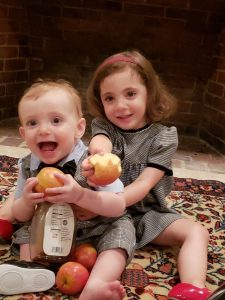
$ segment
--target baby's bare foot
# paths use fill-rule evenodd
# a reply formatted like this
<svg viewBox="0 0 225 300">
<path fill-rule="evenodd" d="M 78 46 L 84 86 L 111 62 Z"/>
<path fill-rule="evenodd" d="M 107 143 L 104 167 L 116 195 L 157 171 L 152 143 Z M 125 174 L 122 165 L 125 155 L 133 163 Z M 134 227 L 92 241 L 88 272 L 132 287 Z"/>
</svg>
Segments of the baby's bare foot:
<svg viewBox="0 0 225 300">
<path fill-rule="evenodd" d="M 87 286 L 80 295 L 79 300 L 122 300 L 125 296 L 125 290 L 124 288 L 118 280 L 111 282 L 105 282 L 99 283 L 93 287 L 93 289 Z"/>
</svg>

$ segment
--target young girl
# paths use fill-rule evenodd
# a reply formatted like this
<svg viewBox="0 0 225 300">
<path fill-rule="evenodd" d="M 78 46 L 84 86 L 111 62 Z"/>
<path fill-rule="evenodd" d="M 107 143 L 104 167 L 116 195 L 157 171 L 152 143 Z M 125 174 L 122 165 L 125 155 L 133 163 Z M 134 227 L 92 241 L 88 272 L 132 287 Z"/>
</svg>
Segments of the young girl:
<svg viewBox="0 0 225 300">
<path fill-rule="evenodd" d="M 108 58 L 98 67 L 88 88 L 88 101 L 91 113 L 95 118 L 92 123 L 92 139 L 89 146 L 90 154 L 112 152 L 118 155 L 122 161 L 122 174 L 120 178 L 125 186 L 125 194 L 127 210 L 132 214 L 136 228 L 137 248 L 141 248 L 150 242 L 156 245 L 173 246 L 177 245 L 181 246 L 178 258 L 178 266 L 181 283 L 177 284 L 169 293 L 168 299 L 197 300 L 205 300 L 210 295 L 210 291 L 205 287 L 207 264 L 207 248 L 209 237 L 208 231 L 198 223 L 187 219 L 167 207 L 165 199 L 172 189 L 172 171 L 171 160 L 177 148 L 177 131 L 175 127 L 167 127 L 159 123 L 174 112 L 175 100 L 162 83 L 150 63 L 143 55 L 136 51 L 129 51 L 114 55 Z M 83 164 L 84 174 L 88 177 L 92 172 L 86 160 Z"/>
</svg>

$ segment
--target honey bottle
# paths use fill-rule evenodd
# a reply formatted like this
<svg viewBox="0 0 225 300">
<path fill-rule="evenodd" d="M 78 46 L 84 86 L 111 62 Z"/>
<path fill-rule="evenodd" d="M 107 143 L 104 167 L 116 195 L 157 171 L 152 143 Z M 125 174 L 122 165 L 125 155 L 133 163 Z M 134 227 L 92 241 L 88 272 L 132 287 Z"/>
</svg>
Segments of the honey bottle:
<svg viewBox="0 0 225 300">
<path fill-rule="evenodd" d="M 72 205 L 67 203 L 61 204 L 53 204 L 48 202 L 44 202 L 37 205 L 32 221 L 31 227 L 30 248 L 31 257 L 32 261 L 40 262 L 59 263 L 63 263 L 68 260 L 69 256 L 73 251 L 75 247 L 76 231 L 76 218 L 73 209 Z"/>
</svg>

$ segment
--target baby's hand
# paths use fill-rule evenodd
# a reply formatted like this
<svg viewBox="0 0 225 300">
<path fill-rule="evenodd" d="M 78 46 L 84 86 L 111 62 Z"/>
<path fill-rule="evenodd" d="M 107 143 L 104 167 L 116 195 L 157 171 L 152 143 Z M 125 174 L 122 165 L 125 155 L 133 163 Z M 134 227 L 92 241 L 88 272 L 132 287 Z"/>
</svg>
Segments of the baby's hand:
<svg viewBox="0 0 225 300">
<path fill-rule="evenodd" d="M 64 174 L 56 173 L 55 176 L 63 182 L 63 185 L 59 187 L 50 188 L 46 188 L 45 191 L 45 201 L 47 201 L 53 203 L 77 203 L 82 195 L 83 193 L 83 187 L 80 186 L 70 174 Z"/>
<path fill-rule="evenodd" d="M 23 192 L 23 197 L 22 195 L 23 201 L 27 204 L 25 205 L 31 206 L 35 206 L 36 204 L 44 201 L 44 193 L 38 193 L 34 192 L 34 189 L 38 181 L 37 178 L 33 177 L 29 178 L 26 181 Z"/>
</svg>

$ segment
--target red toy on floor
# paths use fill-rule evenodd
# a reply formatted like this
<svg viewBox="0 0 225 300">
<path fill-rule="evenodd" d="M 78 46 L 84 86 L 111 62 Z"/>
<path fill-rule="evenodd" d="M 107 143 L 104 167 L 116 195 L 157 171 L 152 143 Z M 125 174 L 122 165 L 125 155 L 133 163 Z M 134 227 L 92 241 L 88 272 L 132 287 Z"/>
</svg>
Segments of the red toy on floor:
<svg viewBox="0 0 225 300">
<path fill-rule="evenodd" d="M 185 283 L 179 283 L 172 288 L 168 295 L 168 299 L 171 300 L 207 300 L 210 295 L 211 295 L 211 291 L 206 288 L 199 288 L 191 284 Z"/>
</svg>

